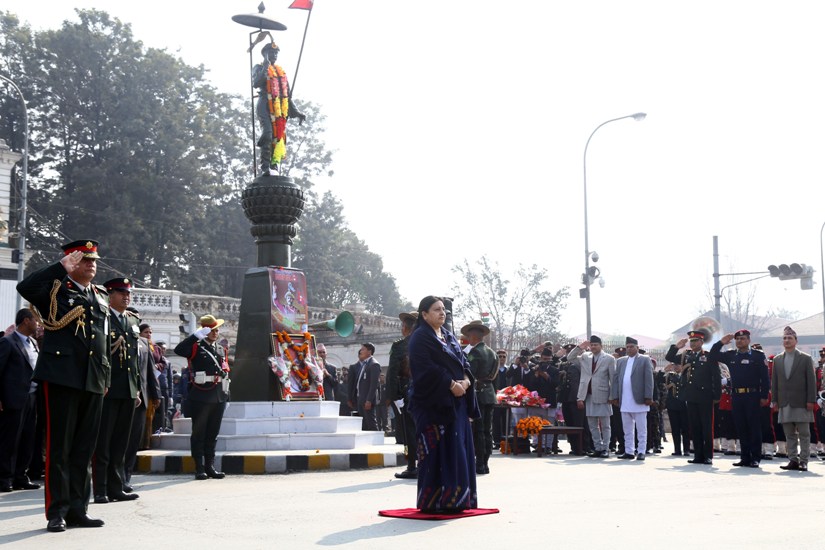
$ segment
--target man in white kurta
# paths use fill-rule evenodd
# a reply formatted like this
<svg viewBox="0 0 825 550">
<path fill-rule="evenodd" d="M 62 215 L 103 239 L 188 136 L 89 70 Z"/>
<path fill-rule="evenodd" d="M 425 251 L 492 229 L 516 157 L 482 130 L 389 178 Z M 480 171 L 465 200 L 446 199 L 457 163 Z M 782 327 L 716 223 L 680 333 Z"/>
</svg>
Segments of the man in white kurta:
<svg viewBox="0 0 825 550">
<path fill-rule="evenodd" d="M 653 391 L 653 368 L 652 363 L 648 357 L 638 353 L 638 341 L 628 336 L 626 342 L 627 355 L 617 361 L 615 377 L 612 386 L 611 401 L 620 408 L 625 441 L 625 453 L 619 458 L 644 460 L 647 447 L 647 415 L 652 403 Z"/>
</svg>

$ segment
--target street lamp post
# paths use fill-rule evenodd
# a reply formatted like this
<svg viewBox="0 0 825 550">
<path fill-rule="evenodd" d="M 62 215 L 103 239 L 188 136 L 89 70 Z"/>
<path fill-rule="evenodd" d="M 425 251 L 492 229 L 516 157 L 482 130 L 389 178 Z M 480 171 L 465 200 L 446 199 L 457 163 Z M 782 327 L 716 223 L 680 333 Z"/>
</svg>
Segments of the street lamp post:
<svg viewBox="0 0 825 550">
<path fill-rule="evenodd" d="M 10 79 L 0 74 L 0 80 L 5 81 L 15 89 L 20 98 L 23 107 L 24 115 L 24 147 L 22 173 L 20 213 L 18 222 L 19 232 L 18 248 L 19 252 L 18 260 L 17 281 L 22 281 L 25 267 L 26 220 L 27 216 L 27 188 L 28 154 L 29 137 L 28 116 L 26 102 L 23 94 L 19 87 Z M 21 296 L 17 292 L 15 312 L 20 310 L 21 306 Z"/>
<path fill-rule="evenodd" d="M 820 242 L 821 264 L 821 276 L 822 280 L 821 287 L 822 285 L 823 305 L 823 335 L 825 335 L 825 252 L 823 248 L 823 231 L 825 231 L 825 223 L 824 221 L 820 231 Z"/>
<path fill-rule="evenodd" d="M 633 114 L 611 119 L 602 123 L 595 128 L 588 138 L 584 150 L 583 160 L 584 204 L 584 227 L 585 249 L 585 266 L 584 277 L 586 309 L 586 336 L 588 339 L 591 335 L 591 312 L 590 289 L 592 282 L 590 274 L 590 269 L 591 251 L 589 250 L 588 229 L 587 188 L 587 153 L 590 142 L 595 133 L 602 127 L 609 123 L 629 118 L 632 118 L 637 121 L 642 121 L 646 117 L 646 113 L 641 112 Z"/>
</svg>

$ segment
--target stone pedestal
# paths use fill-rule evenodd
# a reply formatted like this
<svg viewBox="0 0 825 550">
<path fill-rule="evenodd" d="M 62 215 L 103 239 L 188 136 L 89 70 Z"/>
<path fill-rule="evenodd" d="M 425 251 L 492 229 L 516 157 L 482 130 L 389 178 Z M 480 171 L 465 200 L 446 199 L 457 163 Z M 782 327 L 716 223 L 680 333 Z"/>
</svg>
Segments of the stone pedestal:
<svg viewBox="0 0 825 550">
<path fill-rule="evenodd" d="M 259 176 L 243 191 L 242 200 L 245 214 L 252 224 L 251 231 L 257 246 L 257 259 L 258 267 L 248 270 L 244 277 L 235 359 L 232 372 L 231 397 L 233 401 L 268 401 L 276 399 L 276 381 L 267 364 L 267 357 L 272 354 L 270 341 L 271 327 L 271 291 L 267 266 L 291 267 L 291 246 L 296 233 L 295 224 L 302 214 L 305 201 L 304 194 L 292 178 L 280 176 Z"/>
</svg>

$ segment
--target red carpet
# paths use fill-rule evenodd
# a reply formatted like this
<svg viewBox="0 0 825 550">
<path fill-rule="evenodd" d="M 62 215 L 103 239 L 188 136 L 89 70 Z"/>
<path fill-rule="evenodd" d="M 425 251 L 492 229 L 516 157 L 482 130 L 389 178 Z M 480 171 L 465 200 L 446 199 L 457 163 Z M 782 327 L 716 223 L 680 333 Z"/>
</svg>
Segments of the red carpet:
<svg viewBox="0 0 825 550">
<path fill-rule="evenodd" d="M 464 510 L 460 513 L 452 514 L 444 514 L 424 513 L 415 508 L 403 508 L 405 509 L 383 510 L 379 511 L 380 516 L 405 519 L 428 520 L 448 520 L 464 518 L 483 515 L 499 513 L 499 510 L 494 508 L 481 508 Z"/>
</svg>

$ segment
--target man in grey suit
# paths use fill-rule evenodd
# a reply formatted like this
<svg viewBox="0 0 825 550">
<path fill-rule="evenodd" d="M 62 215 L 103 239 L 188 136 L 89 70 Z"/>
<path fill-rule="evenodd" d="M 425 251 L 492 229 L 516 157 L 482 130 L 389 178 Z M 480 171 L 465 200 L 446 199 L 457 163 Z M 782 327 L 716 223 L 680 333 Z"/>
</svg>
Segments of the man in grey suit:
<svg viewBox="0 0 825 550">
<path fill-rule="evenodd" d="M 786 325 L 783 336 L 783 352 L 775 356 L 771 383 L 772 409 L 779 411 L 778 420 L 782 425 L 787 441 L 788 464 L 779 467 L 785 470 L 807 471 L 807 466 L 810 455 L 810 424 L 813 420 L 813 413 L 816 400 L 816 379 L 813 361 L 811 356 L 796 349 L 797 343 L 796 331 Z"/>
<path fill-rule="evenodd" d="M 362 430 L 377 431 L 378 429 L 375 408 L 378 398 L 378 388 L 381 371 L 379 363 L 372 357 L 376 349 L 372 343 L 367 342 L 362 345 L 358 353 L 359 362 L 350 366 L 349 373 L 349 404 L 351 408 L 357 410 L 362 419 Z"/>
<path fill-rule="evenodd" d="M 647 415 L 653 400 L 653 366 L 650 358 L 645 355 L 639 354 L 638 341 L 630 337 L 626 337 L 626 355 L 617 360 L 615 373 L 611 387 L 611 402 L 620 408 L 624 437 L 624 443 L 625 453 L 619 458 L 644 460 L 647 447 Z M 638 443 L 634 452 L 634 425 Z"/>
<path fill-rule="evenodd" d="M 608 447 L 611 435 L 610 420 L 612 409 L 609 402 L 611 382 L 615 373 L 615 359 L 610 355 L 603 352 L 601 339 L 593 334 L 588 341 L 583 342 L 571 350 L 566 358 L 571 362 L 578 362 L 581 373 L 577 398 L 577 409 L 584 409 L 593 441 L 594 451 L 588 456 L 600 458 L 609 458 Z"/>
</svg>

